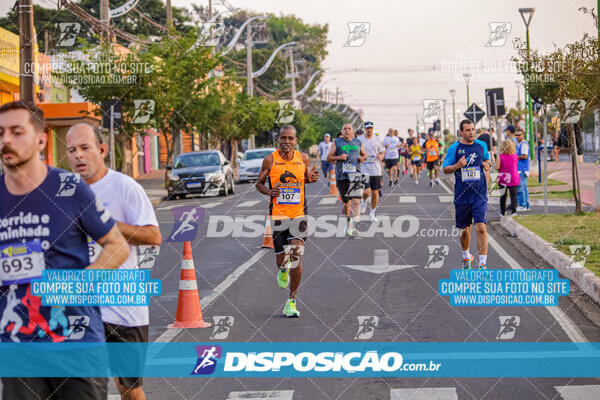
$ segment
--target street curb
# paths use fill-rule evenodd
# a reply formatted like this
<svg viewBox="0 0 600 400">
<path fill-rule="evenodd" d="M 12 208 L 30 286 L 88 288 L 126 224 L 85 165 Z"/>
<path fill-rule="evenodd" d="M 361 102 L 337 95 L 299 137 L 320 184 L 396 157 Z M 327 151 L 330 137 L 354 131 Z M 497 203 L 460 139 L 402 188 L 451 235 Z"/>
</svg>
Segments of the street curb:
<svg viewBox="0 0 600 400">
<path fill-rule="evenodd" d="M 570 257 L 563 253 L 516 221 L 512 217 L 506 216 L 501 219 L 500 224 L 507 230 L 518 238 L 533 251 L 552 266 L 560 273 L 572 281 L 585 293 L 597 303 L 600 304 L 600 278 L 585 267 L 571 267 L 573 261 Z"/>
</svg>

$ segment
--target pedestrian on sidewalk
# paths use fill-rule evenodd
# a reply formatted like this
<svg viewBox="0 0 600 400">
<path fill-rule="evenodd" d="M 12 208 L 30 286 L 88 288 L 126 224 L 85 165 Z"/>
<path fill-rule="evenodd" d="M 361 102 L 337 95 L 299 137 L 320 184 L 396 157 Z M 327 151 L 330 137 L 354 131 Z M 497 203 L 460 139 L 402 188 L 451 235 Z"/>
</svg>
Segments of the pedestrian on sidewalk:
<svg viewBox="0 0 600 400">
<path fill-rule="evenodd" d="M 507 194 L 509 194 L 511 203 L 510 204 L 511 215 L 515 215 L 517 212 L 517 189 L 520 182 L 520 176 L 518 170 L 518 157 L 516 154 L 516 147 L 513 140 L 504 140 L 500 145 L 500 154 L 495 163 L 495 167 L 498 172 L 498 184 L 502 192 L 500 199 L 500 212 L 504 217 L 506 210 L 506 202 Z"/>
<path fill-rule="evenodd" d="M 529 194 L 527 184 L 527 179 L 529 175 L 529 146 L 524 137 L 524 133 L 522 129 L 518 128 L 516 131 L 515 136 L 517 140 L 517 144 L 516 149 L 518 157 L 518 170 L 520 177 L 520 181 L 517 192 L 517 198 L 519 206 L 516 210 L 521 212 L 530 211 Z"/>
<path fill-rule="evenodd" d="M 514 141 L 516 146 L 517 143 L 517 139 L 515 137 L 516 128 L 512 125 L 508 125 L 505 129 L 506 139 L 510 139 Z"/>
</svg>

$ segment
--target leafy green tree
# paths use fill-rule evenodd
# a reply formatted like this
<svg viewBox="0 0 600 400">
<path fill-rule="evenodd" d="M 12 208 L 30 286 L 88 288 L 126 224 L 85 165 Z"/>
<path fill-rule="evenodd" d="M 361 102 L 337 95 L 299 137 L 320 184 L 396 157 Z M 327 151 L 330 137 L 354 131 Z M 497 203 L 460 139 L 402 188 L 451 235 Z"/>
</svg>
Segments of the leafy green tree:
<svg viewBox="0 0 600 400">
<path fill-rule="evenodd" d="M 566 109 L 565 100 L 574 99 L 582 99 L 586 101 L 585 109 L 580 110 L 583 116 L 600 106 L 600 63 L 598 55 L 600 48 L 598 38 L 585 33 L 580 40 L 567 44 L 562 48 L 556 47 L 554 51 L 543 55 L 536 49 L 527 50 L 525 44 L 518 39 L 515 43 L 518 55 L 514 60 L 520 63 L 521 72 L 525 78 L 525 82 L 528 91 L 534 99 L 540 99 L 546 104 L 555 104 L 563 120 L 570 111 Z M 573 193 L 576 205 L 576 212 L 582 212 L 580 185 L 577 160 L 577 150 L 575 132 L 573 124 L 566 124 L 571 149 Z"/>
</svg>

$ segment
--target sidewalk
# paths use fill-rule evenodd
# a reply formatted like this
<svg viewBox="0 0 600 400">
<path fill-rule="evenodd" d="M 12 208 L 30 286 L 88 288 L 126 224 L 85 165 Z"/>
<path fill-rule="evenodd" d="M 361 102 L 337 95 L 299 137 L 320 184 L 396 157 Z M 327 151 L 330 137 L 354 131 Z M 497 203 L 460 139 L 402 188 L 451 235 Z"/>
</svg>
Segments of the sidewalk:
<svg viewBox="0 0 600 400">
<path fill-rule="evenodd" d="M 167 191 L 164 187 L 165 171 L 164 169 L 155 170 L 153 169 L 147 174 L 139 176 L 136 180 L 144 189 L 149 198 L 153 205 L 161 203 L 167 195 Z"/>
<path fill-rule="evenodd" d="M 600 165 L 596 165 L 592 163 L 584 162 L 586 163 L 578 163 L 579 175 L 582 194 L 582 203 L 586 205 L 594 206 L 594 184 L 600 181 Z M 569 185 L 552 186 L 552 190 L 559 191 L 572 189 L 572 182 L 571 161 L 566 161 L 552 162 L 548 160 L 548 177 L 564 182 Z M 532 176 L 538 176 L 538 166 L 532 164 L 530 171 Z M 544 167 L 542 162 L 542 171 Z"/>
</svg>

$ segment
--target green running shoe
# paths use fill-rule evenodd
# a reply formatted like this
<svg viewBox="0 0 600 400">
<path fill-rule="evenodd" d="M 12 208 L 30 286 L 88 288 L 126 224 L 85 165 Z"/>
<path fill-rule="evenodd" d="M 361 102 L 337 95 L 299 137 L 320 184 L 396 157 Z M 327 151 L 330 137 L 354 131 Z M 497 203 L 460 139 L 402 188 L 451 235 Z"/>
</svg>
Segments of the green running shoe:
<svg viewBox="0 0 600 400">
<path fill-rule="evenodd" d="M 296 308 L 296 303 L 294 299 L 289 299 L 286 303 L 283 310 L 283 314 L 288 318 L 293 317 L 299 317 L 300 315 Z"/>
<path fill-rule="evenodd" d="M 279 287 L 283 289 L 287 288 L 289 284 L 289 268 L 284 268 L 286 269 L 280 269 L 277 275 L 277 282 Z"/>
<path fill-rule="evenodd" d="M 471 254 L 469 259 L 463 259 L 462 265 L 464 270 L 469 270 L 471 269 L 471 265 L 474 259 L 474 256 Z"/>
</svg>

